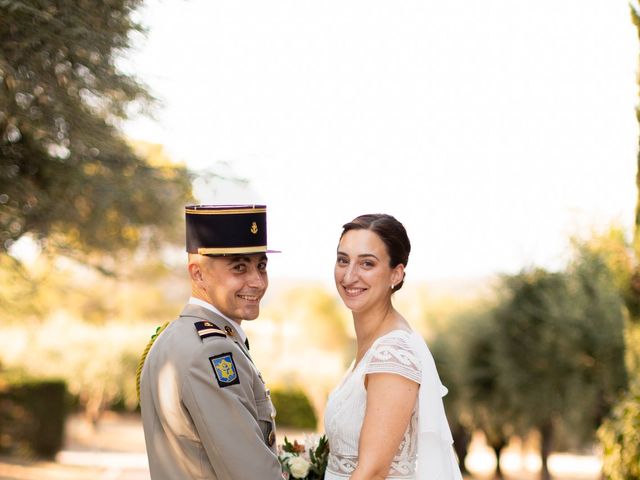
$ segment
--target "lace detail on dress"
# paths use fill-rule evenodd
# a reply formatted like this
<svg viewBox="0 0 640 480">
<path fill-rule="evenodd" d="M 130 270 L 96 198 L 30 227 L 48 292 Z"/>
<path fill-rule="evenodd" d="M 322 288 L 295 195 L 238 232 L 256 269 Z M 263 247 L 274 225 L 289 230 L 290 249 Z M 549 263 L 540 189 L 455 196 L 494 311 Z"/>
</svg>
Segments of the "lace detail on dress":
<svg viewBox="0 0 640 480">
<path fill-rule="evenodd" d="M 394 373 L 405 377 L 417 383 L 421 383 L 421 366 L 419 360 L 411 349 L 408 340 L 405 336 L 389 335 L 384 337 L 374 346 L 368 363 L 365 369 L 365 374 L 374 373 Z"/>
<path fill-rule="evenodd" d="M 327 470 L 327 478 L 334 480 L 349 478 L 358 465 L 358 448 L 367 400 L 367 393 L 364 380 L 367 373 L 396 373 L 419 383 L 421 382 L 422 364 L 410 347 L 411 335 L 417 334 L 396 330 L 378 339 L 363 358 L 330 395 L 325 412 L 325 428 L 330 444 L 330 452 Z M 395 480 L 411 480 L 415 479 L 417 450 L 418 424 L 418 412 L 415 408 L 406 431 L 391 464 L 387 478 Z"/>
<path fill-rule="evenodd" d="M 334 474 L 347 477 L 351 476 L 351 475 L 357 466 L 358 460 L 358 456 L 341 456 L 336 454 L 330 453 L 328 460 L 327 470 Z"/>
<path fill-rule="evenodd" d="M 417 416 L 414 410 L 408 429 L 407 428 L 397 453 L 392 460 L 388 474 L 387 479 L 413 479 L 415 474 L 416 464 L 416 445 L 415 438 L 417 426 Z M 330 452 L 327 469 L 330 473 L 347 478 L 351 476 L 358 464 L 358 456 L 344 456 Z"/>
</svg>

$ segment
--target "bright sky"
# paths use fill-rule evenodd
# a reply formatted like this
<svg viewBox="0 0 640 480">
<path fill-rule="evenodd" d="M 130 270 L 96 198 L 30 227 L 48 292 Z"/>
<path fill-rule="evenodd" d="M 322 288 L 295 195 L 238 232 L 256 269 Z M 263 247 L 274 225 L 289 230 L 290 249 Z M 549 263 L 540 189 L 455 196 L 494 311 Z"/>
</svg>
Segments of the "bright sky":
<svg viewBox="0 0 640 480">
<path fill-rule="evenodd" d="M 271 277 L 330 280 L 340 226 L 360 213 L 383 212 L 394 214 L 406 226 L 413 244 L 407 279 L 429 280 L 516 271 L 525 265 L 557 266 L 566 254 L 568 235 L 615 221 L 629 227 L 633 221 L 637 140 L 635 75 L 638 47 L 626 0 L 401 0 L 151 1 L 141 15 L 150 32 L 129 66 L 165 102 L 156 122 L 141 119 L 126 126 L 129 136 L 164 144 L 171 155 L 193 167 L 247 178 L 251 188 L 217 183 L 197 189 L 201 203 L 267 203 L 270 247 L 284 250 L 270 261 Z"/>
</svg>

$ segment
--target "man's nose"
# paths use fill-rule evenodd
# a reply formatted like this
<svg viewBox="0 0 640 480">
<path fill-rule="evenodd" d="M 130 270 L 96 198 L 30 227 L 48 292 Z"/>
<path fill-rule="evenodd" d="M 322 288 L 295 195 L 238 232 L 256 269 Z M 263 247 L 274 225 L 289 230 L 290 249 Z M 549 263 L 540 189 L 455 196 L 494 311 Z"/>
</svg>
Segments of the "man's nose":
<svg viewBox="0 0 640 480">
<path fill-rule="evenodd" d="M 264 288 L 266 285 L 265 274 L 256 268 L 252 268 L 250 272 L 248 282 L 249 286 L 256 288 Z"/>
</svg>

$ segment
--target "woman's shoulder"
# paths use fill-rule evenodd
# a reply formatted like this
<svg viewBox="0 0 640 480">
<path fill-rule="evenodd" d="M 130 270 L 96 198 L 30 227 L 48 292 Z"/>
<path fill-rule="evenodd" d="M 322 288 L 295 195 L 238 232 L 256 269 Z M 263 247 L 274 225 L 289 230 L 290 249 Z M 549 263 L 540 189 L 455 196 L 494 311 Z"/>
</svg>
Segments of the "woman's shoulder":
<svg viewBox="0 0 640 480">
<path fill-rule="evenodd" d="M 375 340 L 373 347 L 376 347 L 380 345 L 384 345 L 395 344 L 410 347 L 410 340 L 416 333 L 412 330 L 396 328 L 382 335 Z"/>
<path fill-rule="evenodd" d="M 415 334 L 415 332 L 402 329 L 395 329 L 379 337 L 371 348 L 371 354 L 368 360 L 366 369 L 367 373 L 373 373 L 380 372 L 399 373 L 419 383 L 422 369 L 422 365 L 418 354 L 413 347 L 412 338 Z"/>
</svg>

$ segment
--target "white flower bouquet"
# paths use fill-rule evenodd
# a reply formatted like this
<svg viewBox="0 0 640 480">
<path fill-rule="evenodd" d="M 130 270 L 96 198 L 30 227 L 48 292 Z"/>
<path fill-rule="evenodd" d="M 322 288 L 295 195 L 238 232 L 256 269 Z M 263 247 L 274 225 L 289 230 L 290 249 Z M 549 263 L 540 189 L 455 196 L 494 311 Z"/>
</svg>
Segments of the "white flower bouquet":
<svg viewBox="0 0 640 480">
<path fill-rule="evenodd" d="M 310 435 L 305 437 L 304 441 L 301 445 L 296 439 L 292 444 L 285 436 L 284 445 L 279 446 L 278 457 L 282 467 L 284 479 L 313 480 L 322 480 L 327 466 L 329 451 L 329 447 L 327 439 L 325 435 Z"/>
</svg>

